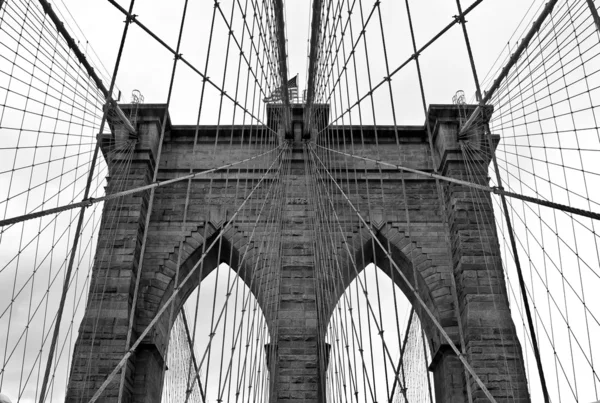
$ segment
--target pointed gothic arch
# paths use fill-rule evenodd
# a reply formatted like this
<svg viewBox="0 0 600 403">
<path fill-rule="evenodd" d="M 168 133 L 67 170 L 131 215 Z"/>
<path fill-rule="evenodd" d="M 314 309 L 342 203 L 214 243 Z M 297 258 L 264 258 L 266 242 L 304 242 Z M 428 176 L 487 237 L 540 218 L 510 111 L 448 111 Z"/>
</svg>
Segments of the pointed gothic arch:
<svg viewBox="0 0 600 403">
<path fill-rule="evenodd" d="M 422 305 L 417 299 L 404 280 L 397 272 L 397 266 L 404 276 L 418 293 L 421 299 L 433 314 L 438 322 L 451 334 L 457 334 L 457 323 L 452 294 L 451 272 L 449 265 L 450 258 L 443 251 L 443 246 L 436 249 L 435 257 L 430 256 L 424 243 L 433 244 L 441 241 L 438 234 L 423 242 L 412 240 L 392 225 L 387 224 L 377 232 L 377 240 L 366 234 L 354 236 L 362 240 L 362 244 L 354 249 L 354 264 L 346 260 L 341 266 L 341 279 L 335 289 L 334 297 L 325 304 L 328 308 L 326 317 L 330 317 L 332 311 L 348 287 L 369 264 L 373 264 L 387 276 L 401 291 L 415 309 L 428 337 L 428 341 L 432 349 L 438 348 L 443 342 L 431 318 L 423 312 Z M 386 252 L 380 245 L 390 245 Z M 392 257 L 394 264 L 391 263 L 388 254 Z"/>
<path fill-rule="evenodd" d="M 265 315 L 253 293 L 245 282 L 231 266 L 221 263 L 207 274 L 192 292 L 174 320 L 170 335 L 166 361 L 166 369 L 163 382 L 165 387 L 171 387 L 167 394 L 163 388 L 162 403 L 179 402 L 184 401 L 188 392 L 197 398 L 189 401 L 213 401 L 226 400 L 236 395 L 242 396 L 253 392 L 251 388 L 259 388 L 257 402 L 266 402 L 269 396 L 268 379 L 270 372 L 268 366 L 268 347 L 271 339 L 269 326 Z M 179 361 L 185 358 L 185 364 Z"/>
<path fill-rule="evenodd" d="M 163 363 L 165 359 L 171 332 L 178 315 L 194 291 L 222 265 L 227 265 L 244 284 L 257 302 L 258 308 L 265 317 L 266 328 L 269 338 L 272 327 L 270 320 L 274 314 L 269 315 L 268 305 L 270 296 L 264 292 L 272 287 L 265 287 L 264 282 L 272 280 L 264 270 L 256 270 L 260 254 L 254 254 L 254 245 L 248 245 L 244 235 L 234 229 L 227 231 L 219 238 L 222 228 L 216 228 L 212 223 L 207 223 L 205 233 L 210 234 L 203 243 L 198 244 L 192 231 L 182 242 L 181 257 L 177 246 L 158 266 L 145 265 L 142 284 L 142 297 L 138 309 L 147 311 L 136 324 L 137 329 L 141 332 L 173 295 L 175 287 L 175 270 L 179 258 L 182 262 L 179 268 L 179 282 L 189 276 L 189 280 L 182 285 L 171 305 L 158 321 L 147 341 L 142 346 L 141 355 L 145 355 L 143 348 L 151 350 L 154 356 L 158 355 L 160 359 L 146 366 L 143 371 L 136 370 L 134 377 L 134 384 L 144 384 L 147 389 L 156 389 L 156 393 L 160 394 L 164 378 Z M 161 289 L 153 286 L 159 276 L 165 280 Z M 160 296 L 156 303 L 151 303 L 158 292 Z M 147 367 L 151 369 L 153 377 L 149 379 Z M 149 304 L 153 309 L 149 310 Z M 208 249 L 213 243 L 213 247 Z"/>
</svg>

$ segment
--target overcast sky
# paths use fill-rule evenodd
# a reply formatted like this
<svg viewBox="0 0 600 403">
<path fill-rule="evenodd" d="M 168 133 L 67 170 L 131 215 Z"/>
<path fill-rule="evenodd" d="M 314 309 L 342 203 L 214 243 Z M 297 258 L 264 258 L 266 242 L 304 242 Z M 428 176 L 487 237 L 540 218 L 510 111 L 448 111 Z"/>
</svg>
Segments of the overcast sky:
<svg viewBox="0 0 600 403">
<path fill-rule="evenodd" d="M 537 12 L 541 1 L 506 0 L 502 1 L 486 0 L 468 16 L 468 27 L 480 81 L 484 78 L 499 56 L 507 54 L 506 45 L 515 46 L 516 38 L 508 42 L 527 11 Z M 146 102 L 165 102 L 172 61 L 171 56 L 137 27 L 133 26 L 130 31 L 117 81 L 123 95 L 122 100 L 128 102 L 132 89 L 138 89 L 144 94 Z M 461 29 L 456 26 L 422 54 L 422 64 L 424 81 L 429 103 L 450 103 L 455 92 L 462 89 L 470 99 L 475 92 Z M 74 0 L 57 0 L 58 6 L 66 5 L 106 69 L 112 71 L 123 26 L 123 16 L 108 2 L 101 0 L 78 1 Z M 304 90 L 307 80 L 307 45 L 309 38 L 310 1 L 291 0 L 286 2 L 286 30 L 288 38 L 288 77 L 299 74 L 299 87 Z M 133 11 L 144 24 L 175 49 L 183 1 L 138 1 Z M 213 2 L 190 2 L 181 53 L 202 71 L 204 63 Z M 453 19 L 457 13 L 455 1 L 428 0 L 411 2 L 416 39 L 419 47 L 428 41 Z M 397 66 L 412 54 L 412 46 L 403 2 L 384 2 L 381 6 L 384 17 L 384 27 L 391 67 Z M 194 124 L 196 117 L 200 80 L 185 67 L 180 67 L 176 82 L 173 102 L 170 112 L 175 124 Z M 401 112 L 397 113 L 403 124 L 423 124 L 423 113 L 415 99 L 418 95 L 415 68 L 411 65 L 406 72 L 400 73 L 394 80 L 402 83 Z M 214 79 L 222 77 L 223 60 L 226 28 L 221 17 L 217 17 L 215 32 L 215 45 L 221 51 L 212 55 L 209 75 Z M 382 61 L 377 53 L 380 41 L 378 29 L 370 27 L 367 35 L 368 45 L 373 48 L 373 80 L 377 82 L 383 78 Z M 229 16 L 230 2 L 224 1 L 220 3 L 225 15 Z M 370 10 L 372 2 L 362 1 L 365 12 Z M 473 2 L 464 0 L 462 5 L 465 9 Z M 129 3 L 125 0 L 119 2 L 126 9 Z M 360 25 L 355 22 L 354 31 L 359 32 Z M 206 120 L 214 115 L 207 113 Z"/>
</svg>

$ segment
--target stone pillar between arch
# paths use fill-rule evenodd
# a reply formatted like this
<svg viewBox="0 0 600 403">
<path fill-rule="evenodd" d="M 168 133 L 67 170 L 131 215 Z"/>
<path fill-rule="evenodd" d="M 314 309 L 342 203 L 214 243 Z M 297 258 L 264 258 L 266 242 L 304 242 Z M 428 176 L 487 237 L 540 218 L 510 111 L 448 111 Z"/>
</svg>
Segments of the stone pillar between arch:
<svg viewBox="0 0 600 403">
<path fill-rule="evenodd" d="M 290 173 L 284 178 L 286 195 L 283 217 L 281 260 L 281 275 L 279 291 L 279 305 L 276 319 L 276 346 L 275 351 L 276 359 L 272 381 L 271 401 L 295 403 L 306 402 L 325 403 L 325 391 L 321 381 L 320 352 L 326 351 L 324 340 L 320 340 L 317 313 L 317 296 L 315 284 L 315 269 L 313 241 L 314 236 L 311 224 L 315 213 L 307 196 L 309 192 L 301 141 L 292 144 Z"/>
</svg>

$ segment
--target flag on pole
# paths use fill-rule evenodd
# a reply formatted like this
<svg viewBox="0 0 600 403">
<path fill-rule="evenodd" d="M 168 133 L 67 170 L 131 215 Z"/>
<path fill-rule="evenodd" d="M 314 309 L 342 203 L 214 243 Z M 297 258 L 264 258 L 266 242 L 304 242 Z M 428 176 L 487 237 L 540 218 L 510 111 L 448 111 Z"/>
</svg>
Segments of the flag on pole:
<svg viewBox="0 0 600 403">
<path fill-rule="evenodd" d="M 292 100 L 296 100 L 297 103 L 298 95 L 298 88 L 297 81 L 298 73 L 296 76 L 288 81 L 288 90 L 289 94 L 290 102 L 292 102 Z"/>
<path fill-rule="evenodd" d="M 297 81 L 298 73 L 296 76 L 289 80 L 287 84 L 288 88 L 297 88 Z"/>
<path fill-rule="evenodd" d="M 290 80 L 289 79 L 287 83 L 289 98 L 294 99 L 298 98 L 298 89 L 297 80 L 298 74 Z M 276 102 L 282 100 L 282 87 L 277 87 L 271 94 L 270 96 L 263 99 L 263 101 L 268 103 L 271 102 Z"/>
</svg>

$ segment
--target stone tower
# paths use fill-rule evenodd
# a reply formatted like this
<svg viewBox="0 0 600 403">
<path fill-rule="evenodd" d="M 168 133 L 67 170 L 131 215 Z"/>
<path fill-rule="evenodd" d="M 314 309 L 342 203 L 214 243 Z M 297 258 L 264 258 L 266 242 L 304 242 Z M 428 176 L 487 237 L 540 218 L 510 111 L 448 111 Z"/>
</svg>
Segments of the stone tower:
<svg viewBox="0 0 600 403">
<path fill-rule="evenodd" d="M 358 160 L 351 168 L 359 179 L 360 186 L 385 194 L 386 206 L 372 202 L 366 217 L 372 230 L 357 226 L 353 210 L 339 212 L 349 247 L 359 268 L 375 262 L 405 293 L 421 318 L 433 359 L 428 368 L 434 373 L 436 402 L 467 402 L 467 382 L 473 391 L 473 402 L 487 401 L 471 376 L 466 378 L 464 368 L 398 275 L 392 276 L 393 269 L 384 251 L 371 241 L 372 233 L 389 248 L 389 253 L 456 345 L 464 349 L 467 360 L 498 401 L 529 402 L 521 348 L 510 313 L 492 208 L 483 211 L 485 225 L 474 214 L 472 192 L 459 184 L 442 184 L 444 206 L 440 206 L 435 180 L 390 169 L 375 180 L 364 173 L 375 166 Z M 331 273 L 337 297 L 329 301 L 318 301 L 320 283 L 315 285 L 314 235 L 309 224 L 315 213 L 315 201 L 310 196 L 305 144 L 307 135 L 292 124 L 290 133 L 281 132 L 267 141 L 290 143 L 291 167 L 285 182 L 285 203 L 283 210 L 278 293 L 266 274 L 251 272 L 260 254 L 250 252 L 245 262 L 240 262 L 240 254 L 248 245 L 248 229 L 240 225 L 211 251 L 204 262 L 203 278 L 222 262 L 229 264 L 248 285 L 266 314 L 268 323 L 278 330 L 270 335 L 273 346 L 268 346 L 272 402 L 325 402 L 321 380 L 328 361 L 328 348 L 319 337 L 319 316 L 331 311 L 355 276 L 348 260 L 341 273 Z M 66 402 L 87 401 L 127 351 L 125 343 L 150 191 L 107 202 L 106 213 L 111 203 L 119 203 L 128 213 L 103 217 L 87 308 L 75 349 Z M 209 183 L 218 198 L 208 196 L 206 178 L 192 181 L 190 208 L 183 234 L 181 230 L 187 181 L 156 190 L 134 324 L 134 341 L 171 294 L 180 241 L 183 241 L 181 276 L 191 269 L 202 253 L 202 246 L 216 237 L 228 214 L 240 201 L 225 184 L 226 178 L 213 176 Z M 107 194 L 121 187 L 131 188 L 149 184 L 155 167 L 159 135 L 164 125 L 166 133 L 158 180 L 170 179 L 188 172 L 209 169 L 246 158 L 252 154 L 251 145 L 241 149 L 239 139 L 258 127 L 220 126 L 238 140 L 218 142 L 214 154 L 199 149 L 197 158 L 192 159 L 195 126 L 172 126 L 162 105 L 145 104 L 138 108 L 139 135 L 128 171 L 117 170 L 118 155 L 110 160 Z M 459 107 L 452 105 L 431 105 L 427 118 L 433 131 L 433 159 L 426 126 L 397 127 L 401 147 L 397 147 L 394 127 L 344 127 L 344 137 L 358 145 L 364 137 L 364 156 L 376 149 L 381 159 L 428 172 L 435 170 L 448 177 L 467 179 L 465 162 L 458 143 Z M 166 314 L 127 362 L 124 402 L 160 402 L 166 342 L 172 324 Z M 214 144 L 217 127 L 201 126 L 198 143 Z M 103 394 L 102 401 L 116 403 L 120 380 L 118 376 Z M 200 280 L 185 285 L 175 303 L 178 311 Z M 404 200 L 399 185 L 401 178 L 406 182 L 407 209 L 394 207 Z M 459 320 L 463 332 L 464 346 L 459 333 Z M 244 174 L 242 166 L 231 174 Z M 475 180 L 488 184 L 483 175 Z M 119 137 L 118 126 L 112 130 Z"/>
</svg>

